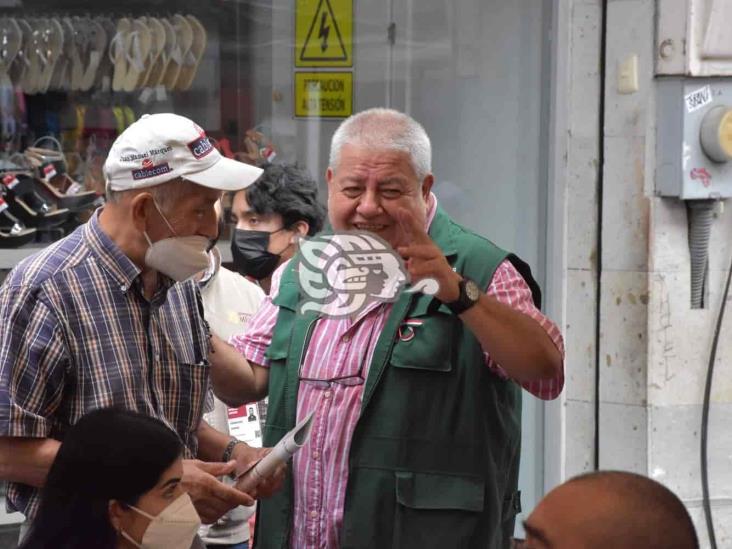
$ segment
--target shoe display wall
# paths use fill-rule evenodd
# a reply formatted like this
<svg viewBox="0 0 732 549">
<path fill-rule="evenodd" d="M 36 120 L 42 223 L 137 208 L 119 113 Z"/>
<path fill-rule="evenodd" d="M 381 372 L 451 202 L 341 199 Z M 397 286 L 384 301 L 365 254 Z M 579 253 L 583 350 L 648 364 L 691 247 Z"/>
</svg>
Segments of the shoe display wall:
<svg viewBox="0 0 732 549">
<path fill-rule="evenodd" d="M 246 8 L 229 3 L 200 4 L 189 0 L 164 0 L 97 3 L 80 0 L 30 0 L 21 4 L 0 6 L 0 216 L 0 248 L 28 248 L 28 253 L 70 233 L 104 204 L 106 187 L 103 169 L 107 154 L 116 137 L 145 113 L 176 112 L 195 120 L 216 140 L 231 144 L 234 153 L 243 147 L 244 131 L 253 124 L 249 118 L 251 92 L 242 87 L 250 52 L 238 50 L 247 28 Z M 12 266 L 22 253 L 0 252 L 0 272 Z"/>
<path fill-rule="evenodd" d="M 168 91 L 189 89 L 195 78 L 207 44 L 207 31 L 199 19 L 192 14 L 176 14 L 169 17 L 142 16 L 133 18 L 123 17 L 118 18 L 81 16 L 59 17 L 0 17 L 0 44 L 5 45 L 0 54 L 0 80 L 6 77 L 23 92 L 30 95 L 55 91 L 88 91 L 106 86 L 103 76 L 108 74 L 110 65 L 113 72 L 111 83 L 112 90 L 131 92 L 161 85 Z"/>
</svg>

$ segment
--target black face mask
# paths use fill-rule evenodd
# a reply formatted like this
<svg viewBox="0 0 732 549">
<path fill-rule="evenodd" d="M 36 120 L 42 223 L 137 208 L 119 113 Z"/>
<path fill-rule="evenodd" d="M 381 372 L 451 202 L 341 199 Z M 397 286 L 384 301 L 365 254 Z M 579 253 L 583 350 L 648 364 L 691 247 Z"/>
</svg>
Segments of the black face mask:
<svg viewBox="0 0 732 549">
<path fill-rule="evenodd" d="M 283 229 L 271 233 L 262 231 L 235 229 L 231 243 L 231 249 L 234 266 L 240 274 L 259 280 L 269 277 L 275 270 L 281 258 L 281 254 L 272 254 L 268 250 L 270 235 Z"/>
</svg>

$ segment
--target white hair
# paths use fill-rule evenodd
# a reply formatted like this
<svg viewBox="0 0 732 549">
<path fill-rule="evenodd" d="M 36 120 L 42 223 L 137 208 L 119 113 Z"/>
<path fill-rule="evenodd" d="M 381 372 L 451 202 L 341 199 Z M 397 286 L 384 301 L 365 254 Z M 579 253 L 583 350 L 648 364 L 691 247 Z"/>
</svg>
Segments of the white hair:
<svg viewBox="0 0 732 549">
<path fill-rule="evenodd" d="M 332 137 L 329 162 L 329 167 L 335 172 L 339 163 L 342 146 L 346 144 L 382 150 L 396 150 L 406 152 L 409 156 L 417 177 L 421 182 L 431 171 L 431 145 L 430 140 L 422 125 L 408 115 L 392 109 L 382 108 L 372 108 L 353 115 L 342 122 Z"/>
<path fill-rule="evenodd" d="M 179 201 L 194 193 L 199 186 L 194 183 L 179 177 L 160 184 L 140 189 L 135 189 L 120 191 L 112 190 L 108 184 L 105 190 L 107 202 L 115 204 L 120 202 L 125 197 L 131 197 L 142 192 L 147 192 L 151 194 L 159 208 L 164 212 L 167 213 L 173 210 Z"/>
</svg>

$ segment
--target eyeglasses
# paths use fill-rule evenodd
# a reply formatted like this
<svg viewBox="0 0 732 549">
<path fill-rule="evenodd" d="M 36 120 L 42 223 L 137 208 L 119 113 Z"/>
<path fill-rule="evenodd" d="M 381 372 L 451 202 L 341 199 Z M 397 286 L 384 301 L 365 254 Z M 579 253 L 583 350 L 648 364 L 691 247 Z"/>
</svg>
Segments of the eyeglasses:
<svg viewBox="0 0 732 549">
<path fill-rule="evenodd" d="M 308 328 L 302 354 L 300 360 L 298 374 L 298 380 L 301 382 L 309 383 L 320 389 L 329 389 L 333 383 L 349 387 L 363 385 L 365 381 L 363 374 L 373 335 L 373 330 L 369 335 L 369 339 L 362 357 L 360 366 L 358 372 L 354 375 L 340 376 L 328 379 L 310 378 L 302 376 L 302 371 L 305 360 L 306 351 L 309 346 L 315 322 L 312 322 Z"/>
<path fill-rule="evenodd" d="M 350 387 L 355 386 L 362 385 L 366 382 L 363 376 L 364 367 L 366 360 L 363 356 L 358 373 L 354 375 L 341 376 L 327 379 L 309 378 L 302 376 L 302 371 L 304 360 L 301 360 L 299 370 L 298 377 L 299 381 L 309 383 L 320 389 L 326 389 L 330 388 L 331 384 L 337 384 Z"/>
</svg>

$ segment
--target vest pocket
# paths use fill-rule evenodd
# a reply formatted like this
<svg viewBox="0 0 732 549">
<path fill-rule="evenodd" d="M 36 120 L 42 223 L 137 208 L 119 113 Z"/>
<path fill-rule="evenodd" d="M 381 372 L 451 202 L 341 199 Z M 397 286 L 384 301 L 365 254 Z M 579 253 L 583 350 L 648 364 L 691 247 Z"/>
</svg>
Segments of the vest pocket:
<svg viewBox="0 0 732 549">
<path fill-rule="evenodd" d="M 483 479 L 471 477 L 428 473 L 396 472 L 396 507 L 394 521 L 394 537 L 392 546 L 401 548 L 418 547 L 468 547 L 480 530 L 480 523 L 484 508 L 485 488 Z"/>
<path fill-rule="evenodd" d="M 403 320 L 398 330 L 390 361 L 393 366 L 400 368 L 441 372 L 448 372 L 452 370 L 452 352 L 454 336 L 454 316 L 437 311 L 431 314 L 418 315 L 414 313 Z"/>
</svg>

